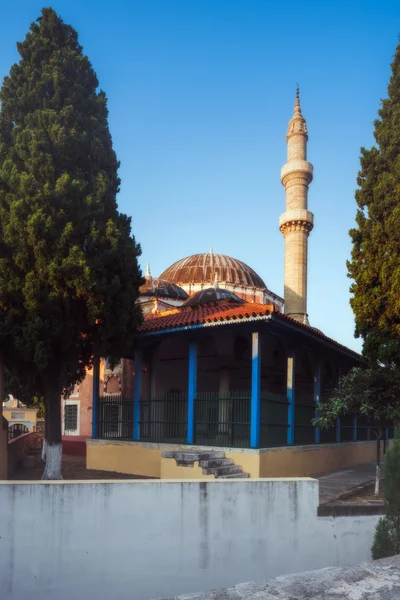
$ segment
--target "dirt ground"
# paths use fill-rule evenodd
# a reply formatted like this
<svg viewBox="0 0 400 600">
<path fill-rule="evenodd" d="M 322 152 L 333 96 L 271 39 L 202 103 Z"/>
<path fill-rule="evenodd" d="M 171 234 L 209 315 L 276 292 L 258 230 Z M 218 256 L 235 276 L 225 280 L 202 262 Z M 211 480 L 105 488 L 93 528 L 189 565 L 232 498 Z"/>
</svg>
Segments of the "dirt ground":
<svg viewBox="0 0 400 600">
<path fill-rule="evenodd" d="M 119 479 L 129 480 L 136 479 L 147 479 L 146 477 L 116 473 L 112 472 L 97 470 L 87 470 L 85 464 L 86 458 L 77 456 L 63 455 L 62 475 L 65 480 L 74 480 Z M 32 462 L 26 467 L 19 465 L 14 475 L 12 480 L 40 480 L 42 476 L 44 468 L 44 464 L 40 461 L 40 457 L 38 454 Z"/>
<path fill-rule="evenodd" d="M 381 481 L 380 488 L 380 492 L 378 496 L 375 496 L 374 491 L 375 487 L 375 483 L 372 483 L 361 490 L 356 491 L 352 494 L 346 495 L 346 497 L 335 501 L 335 504 L 377 504 L 381 505 L 384 501 L 383 494 L 383 481 Z"/>
</svg>

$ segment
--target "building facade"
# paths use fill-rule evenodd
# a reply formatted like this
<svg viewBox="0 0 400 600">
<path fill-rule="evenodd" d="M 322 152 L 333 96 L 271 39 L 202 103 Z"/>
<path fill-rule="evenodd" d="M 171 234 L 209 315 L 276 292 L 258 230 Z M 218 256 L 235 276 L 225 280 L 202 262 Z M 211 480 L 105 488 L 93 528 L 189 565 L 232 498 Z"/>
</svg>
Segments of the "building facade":
<svg viewBox="0 0 400 600">
<path fill-rule="evenodd" d="M 308 237 L 313 227 L 314 218 L 308 207 L 308 189 L 313 177 L 313 166 L 307 159 L 308 134 L 297 89 L 293 116 L 289 122 L 287 137 L 287 162 L 281 169 L 281 179 L 286 195 L 286 209 L 278 223 L 284 238 L 284 299 L 270 290 L 260 276 L 249 266 L 238 259 L 212 252 L 189 256 L 176 262 L 155 279 L 148 268 L 139 299 L 143 309 L 144 321 L 135 339 L 136 349 L 134 364 L 129 367 L 132 377 L 116 385 L 115 372 L 109 373 L 112 389 L 105 382 L 103 360 L 99 369 L 99 377 L 92 378 L 92 439 L 88 444 L 88 467 L 153 476 L 163 476 L 163 451 L 180 452 L 193 448 L 222 450 L 230 462 L 239 454 L 251 476 L 310 474 L 373 458 L 374 446 L 370 443 L 371 429 L 369 423 L 351 416 L 341 419 L 328 431 L 314 426 L 319 404 L 328 400 L 344 374 L 362 361 L 360 356 L 311 326 L 307 312 Z M 302 466 L 292 448 L 310 448 L 300 456 L 309 457 Z M 181 471 L 179 476 L 202 476 L 202 471 Z M 326 447 L 329 455 L 314 452 Z M 167 467 L 170 478 L 174 471 Z M 124 369 L 125 359 L 118 368 Z"/>
</svg>

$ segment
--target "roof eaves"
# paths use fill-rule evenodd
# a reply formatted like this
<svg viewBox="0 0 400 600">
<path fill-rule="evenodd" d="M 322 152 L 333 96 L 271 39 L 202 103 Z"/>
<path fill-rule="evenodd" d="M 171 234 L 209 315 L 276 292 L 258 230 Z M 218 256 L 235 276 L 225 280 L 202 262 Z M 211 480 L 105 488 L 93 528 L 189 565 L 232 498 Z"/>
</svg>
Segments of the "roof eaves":
<svg viewBox="0 0 400 600">
<path fill-rule="evenodd" d="M 213 320 L 208 320 L 203 323 L 198 323 L 191 325 L 173 327 L 156 329 L 156 330 L 140 332 L 137 336 L 139 338 L 148 337 L 154 335 L 158 335 L 198 329 L 212 327 L 227 325 L 240 324 L 259 321 L 266 321 L 271 318 L 271 314 L 266 314 L 262 315 L 252 316 L 247 318 L 242 315 L 229 316 L 228 318 L 215 317 L 215 321 L 212 315 L 208 318 Z"/>
<path fill-rule="evenodd" d="M 274 320 L 278 320 L 282 322 L 287 324 L 290 328 L 303 331 L 306 335 L 310 337 L 319 339 L 329 346 L 333 346 L 337 349 L 349 355 L 353 358 L 360 360 L 364 360 L 362 356 L 356 352 L 350 349 L 331 338 L 322 333 L 318 332 L 314 329 L 308 325 L 298 322 L 294 319 L 282 313 L 277 313 L 273 313 Z"/>
</svg>

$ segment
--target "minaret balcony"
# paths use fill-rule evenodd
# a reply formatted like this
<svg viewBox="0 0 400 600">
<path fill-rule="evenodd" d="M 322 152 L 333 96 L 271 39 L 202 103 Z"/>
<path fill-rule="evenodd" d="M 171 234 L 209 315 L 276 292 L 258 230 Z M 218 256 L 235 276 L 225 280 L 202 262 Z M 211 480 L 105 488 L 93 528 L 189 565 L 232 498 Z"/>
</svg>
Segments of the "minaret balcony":
<svg viewBox="0 0 400 600">
<path fill-rule="evenodd" d="M 287 211 L 280 216 L 279 221 L 279 226 L 280 228 L 288 223 L 303 223 L 308 225 L 307 229 L 312 230 L 314 223 L 314 217 L 313 213 L 307 210 L 303 209 L 293 209 Z"/>
<path fill-rule="evenodd" d="M 285 185 L 289 175 L 295 173 L 305 178 L 309 184 L 313 178 L 313 165 L 305 160 L 296 160 L 291 160 L 284 165 L 281 169 L 281 181 L 283 185 Z"/>
</svg>

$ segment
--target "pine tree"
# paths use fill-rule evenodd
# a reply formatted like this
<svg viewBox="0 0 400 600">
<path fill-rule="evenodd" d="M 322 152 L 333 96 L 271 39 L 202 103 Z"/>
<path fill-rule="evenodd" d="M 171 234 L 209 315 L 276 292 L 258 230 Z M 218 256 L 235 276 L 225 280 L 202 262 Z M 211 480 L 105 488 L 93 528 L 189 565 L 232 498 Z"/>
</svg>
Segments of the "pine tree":
<svg viewBox="0 0 400 600">
<path fill-rule="evenodd" d="M 131 356 L 133 335 L 141 319 L 141 310 L 135 303 L 142 280 L 137 260 L 141 250 L 131 233 L 130 218 L 118 212 L 116 197 L 119 190 L 118 164 L 108 127 L 106 95 L 98 89 L 98 80 L 78 41 L 77 32 L 48 7 L 17 48 L 21 57 L 4 80 L 0 93 L 0 304 L 0 347 L 3 360 L 23 385 L 30 385 L 33 395 L 45 396 L 47 461 L 44 478 L 59 478 L 61 474 L 61 396 L 63 391 L 82 379 L 94 356 Z"/>
<path fill-rule="evenodd" d="M 356 321 L 356 334 L 364 338 L 364 354 L 371 360 L 381 359 L 385 364 L 393 363 L 400 366 L 400 204 L 400 44 L 396 50 L 392 66 L 392 73 L 388 89 L 388 98 L 383 101 L 376 120 L 374 134 L 377 145 L 368 150 L 361 148 L 361 168 L 358 178 L 359 189 L 355 192 L 358 209 L 356 220 L 358 226 L 350 231 L 353 244 L 352 259 L 348 264 L 349 275 L 354 281 L 351 290 L 353 294 L 351 302 Z"/>
</svg>

